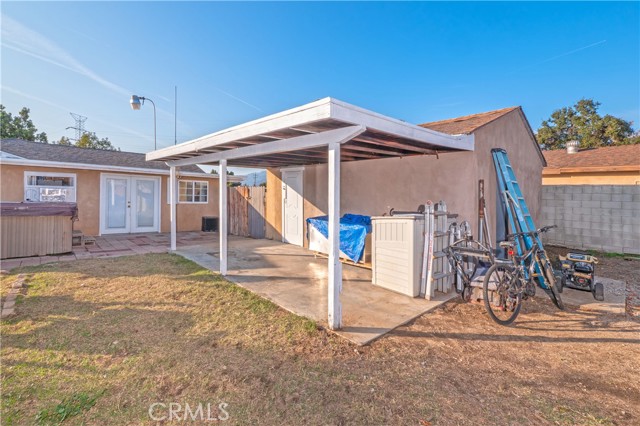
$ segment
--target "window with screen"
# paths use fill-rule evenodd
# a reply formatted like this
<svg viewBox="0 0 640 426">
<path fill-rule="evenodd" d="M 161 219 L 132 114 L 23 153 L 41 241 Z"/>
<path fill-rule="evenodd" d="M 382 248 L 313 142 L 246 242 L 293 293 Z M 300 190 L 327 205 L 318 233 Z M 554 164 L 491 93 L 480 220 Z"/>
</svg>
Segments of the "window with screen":
<svg viewBox="0 0 640 426">
<path fill-rule="evenodd" d="M 24 197 L 25 201 L 40 202 L 76 202 L 76 175 L 74 174 L 39 172 L 31 172 L 27 171 L 25 174 L 25 190 Z"/>
</svg>

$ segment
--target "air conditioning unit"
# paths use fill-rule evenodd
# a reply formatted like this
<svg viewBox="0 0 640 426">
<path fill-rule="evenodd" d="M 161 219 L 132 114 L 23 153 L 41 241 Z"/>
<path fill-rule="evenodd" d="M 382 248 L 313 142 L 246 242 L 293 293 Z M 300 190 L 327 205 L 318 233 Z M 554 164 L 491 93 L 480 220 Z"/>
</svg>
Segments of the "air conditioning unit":
<svg viewBox="0 0 640 426">
<path fill-rule="evenodd" d="M 75 202 L 75 190 L 70 188 L 48 188 L 44 187 L 40 188 L 35 188 L 27 188 L 24 193 L 24 200 L 31 202 Z"/>
<path fill-rule="evenodd" d="M 30 188 L 25 190 L 24 196 L 24 200 L 28 202 L 39 202 L 40 200 L 40 193 L 38 189 Z"/>
</svg>

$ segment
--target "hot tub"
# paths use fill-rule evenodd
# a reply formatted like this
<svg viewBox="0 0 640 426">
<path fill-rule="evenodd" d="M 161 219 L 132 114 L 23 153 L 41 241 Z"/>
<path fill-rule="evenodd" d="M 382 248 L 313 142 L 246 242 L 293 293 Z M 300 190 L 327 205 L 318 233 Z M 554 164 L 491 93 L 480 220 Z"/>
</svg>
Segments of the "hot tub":
<svg viewBox="0 0 640 426">
<path fill-rule="evenodd" d="M 23 203 L 7 202 L 0 203 L 1 259 L 66 253 L 72 251 L 73 220 L 77 219 L 77 203 L 51 203 L 27 202 Z"/>
</svg>

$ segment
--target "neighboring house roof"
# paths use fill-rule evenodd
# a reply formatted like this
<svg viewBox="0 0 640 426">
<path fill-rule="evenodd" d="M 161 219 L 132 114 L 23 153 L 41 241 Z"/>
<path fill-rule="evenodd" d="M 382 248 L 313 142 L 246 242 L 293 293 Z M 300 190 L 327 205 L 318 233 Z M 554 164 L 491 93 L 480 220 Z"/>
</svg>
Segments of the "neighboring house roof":
<svg viewBox="0 0 640 426">
<path fill-rule="evenodd" d="M 497 110 L 448 119 L 420 124 L 419 126 L 431 129 L 437 131 L 449 134 L 470 134 L 485 125 L 514 110 L 520 109 L 520 107 L 510 107 Z"/>
<path fill-rule="evenodd" d="M 65 163 L 74 163 L 88 165 L 120 167 L 136 169 L 147 169 L 168 171 L 169 167 L 162 161 L 145 161 L 145 154 L 139 153 L 80 148 L 72 146 L 31 142 L 20 139 L 1 139 L 0 144 L 0 151 L 4 153 L 2 159 L 20 157 L 20 159 Z M 179 168 L 181 172 L 205 173 L 198 167 L 194 165 Z"/>
<path fill-rule="evenodd" d="M 628 145 L 605 147 L 580 150 L 576 153 L 570 154 L 564 149 L 558 150 L 544 151 L 544 155 L 548 165 L 543 172 L 547 174 L 552 173 L 565 172 L 613 171 L 635 171 L 640 170 L 640 144 Z"/>
</svg>

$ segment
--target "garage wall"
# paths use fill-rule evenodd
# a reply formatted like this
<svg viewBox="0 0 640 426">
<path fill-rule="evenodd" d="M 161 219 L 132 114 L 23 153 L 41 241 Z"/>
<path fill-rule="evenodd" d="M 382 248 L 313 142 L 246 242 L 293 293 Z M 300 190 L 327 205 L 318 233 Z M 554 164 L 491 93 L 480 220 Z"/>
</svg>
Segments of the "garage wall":
<svg viewBox="0 0 640 426">
<path fill-rule="evenodd" d="M 530 133 L 528 126 L 520 110 L 515 110 L 477 130 L 474 152 L 443 153 L 438 156 L 418 156 L 342 163 L 341 192 L 341 212 L 375 216 L 384 214 L 392 207 L 398 210 L 413 210 L 428 200 L 437 201 L 444 200 L 451 212 L 459 213 L 460 220 L 468 220 L 472 225 L 473 231 L 477 236 L 477 195 L 478 179 L 485 179 L 485 192 L 493 233 L 495 233 L 495 171 L 490 150 L 495 147 L 501 147 L 507 150 L 535 221 L 538 217 L 543 161 Z M 304 218 L 327 214 L 327 190 L 328 180 L 326 164 L 305 167 L 304 180 Z M 279 169 L 268 169 L 267 174 L 267 238 L 281 239 L 281 177 Z"/>
<path fill-rule="evenodd" d="M 640 185 L 544 185 L 542 189 L 542 220 L 544 224 L 557 224 L 558 228 L 546 234 L 544 240 L 548 243 L 576 249 L 591 249 L 609 252 L 640 254 Z"/>
<path fill-rule="evenodd" d="M 0 200 L 10 202 L 24 202 L 24 171 L 34 171 L 64 173 L 75 173 L 77 178 L 76 199 L 78 205 L 79 219 L 74 225 L 74 229 L 83 231 L 84 235 L 99 235 L 100 193 L 100 171 L 63 168 L 41 167 L 10 165 L 3 164 L 0 168 Z M 184 177 L 190 180 L 209 180 L 209 199 L 207 204 L 177 204 L 178 231 L 195 231 L 201 229 L 201 216 L 218 216 L 218 178 Z M 168 196 L 167 176 L 161 176 L 161 232 L 170 232 L 170 207 L 167 202 Z M 114 173 L 125 175 L 141 175 L 134 173 Z"/>
<path fill-rule="evenodd" d="M 542 174 L 544 160 L 524 115 L 521 110 L 517 109 L 476 130 L 476 148 L 475 157 L 478 168 L 478 174 L 477 179 L 485 179 L 485 196 L 491 230 L 494 237 L 496 229 L 496 207 L 498 199 L 495 168 L 491 152 L 492 148 L 502 148 L 506 150 L 517 179 L 535 224 L 540 227 Z M 474 233 L 477 234 L 477 219 L 473 224 Z"/>
<path fill-rule="evenodd" d="M 271 168 L 266 170 L 266 188 L 267 186 L 265 205 L 265 219 L 266 223 L 265 232 L 265 238 L 278 241 L 282 241 L 281 227 L 282 229 L 282 184 L 280 171 L 276 168 Z"/>
</svg>

